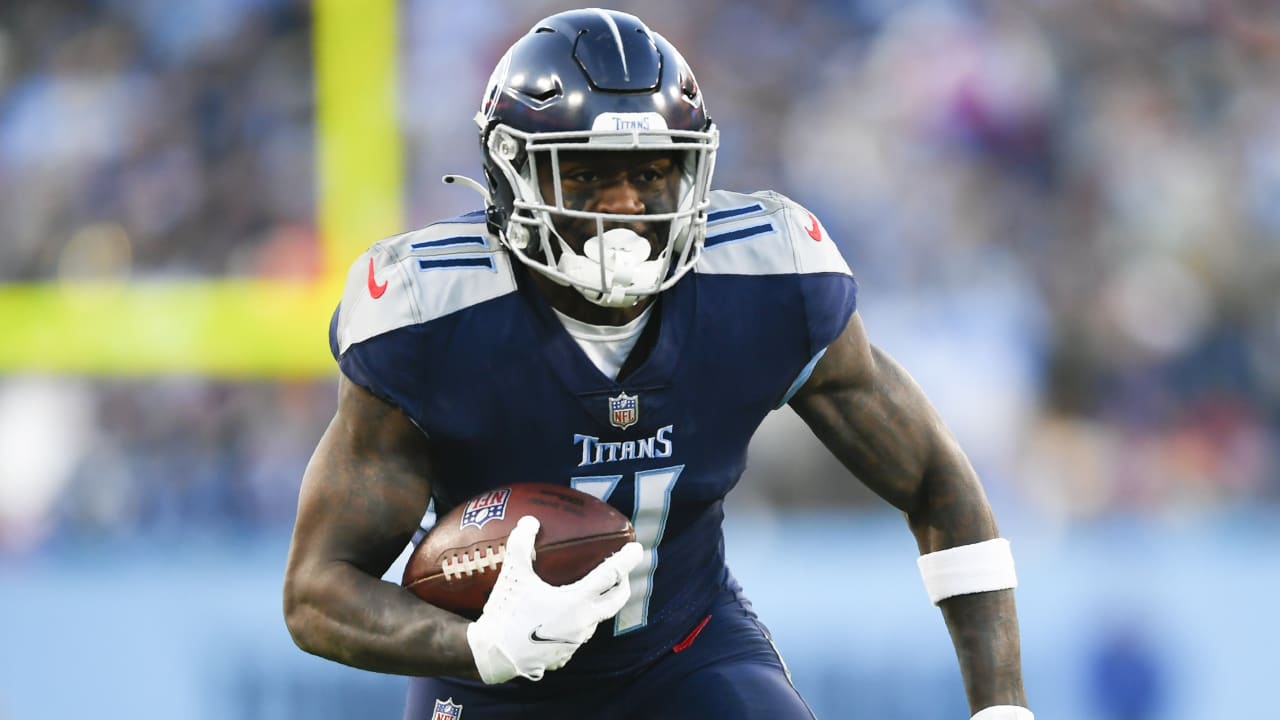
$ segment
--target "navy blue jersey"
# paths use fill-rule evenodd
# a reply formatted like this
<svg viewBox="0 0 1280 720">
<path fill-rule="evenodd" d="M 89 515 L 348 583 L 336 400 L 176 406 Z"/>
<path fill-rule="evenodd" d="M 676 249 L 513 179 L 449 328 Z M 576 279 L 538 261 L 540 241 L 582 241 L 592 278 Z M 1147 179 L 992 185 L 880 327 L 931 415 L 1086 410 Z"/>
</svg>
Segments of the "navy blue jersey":
<svg viewBox="0 0 1280 720">
<path fill-rule="evenodd" d="M 603 498 L 631 519 L 647 554 L 631 576 L 633 596 L 611 625 L 603 625 L 567 666 L 543 681 L 622 673 L 669 650 L 698 623 L 726 578 L 722 531 L 723 501 L 742 473 L 751 436 L 768 413 L 784 403 L 855 311 L 856 285 L 840 253 L 810 213 L 773 192 L 748 195 L 714 191 L 705 251 L 695 270 L 659 297 L 645 332 L 654 334 L 648 356 L 616 381 L 602 373 L 573 340 L 529 278 L 488 232 L 479 212 L 379 242 L 355 262 L 331 329 L 331 346 L 346 377 L 403 410 L 430 439 L 434 454 L 433 499 L 440 514 L 479 492 L 515 482 L 545 482 L 572 486 Z"/>
<path fill-rule="evenodd" d="M 813 714 L 793 686 L 790 676 L 768 633 L 734 582 L 722 587 L 691 634 L 657 660 L 611 682 L 580 683 L 570 688 L 550 684 L 563 672 L 549 673 L 541 682 L 493 686 L 452 678 L 411 678 L 403 720 L 439 720 L 454 711 L 461 720 L 559 720 L 585 718 L 596 720 L 702 720 L 728 718 L 735 720 L 813 720 Z"/>
</svg>

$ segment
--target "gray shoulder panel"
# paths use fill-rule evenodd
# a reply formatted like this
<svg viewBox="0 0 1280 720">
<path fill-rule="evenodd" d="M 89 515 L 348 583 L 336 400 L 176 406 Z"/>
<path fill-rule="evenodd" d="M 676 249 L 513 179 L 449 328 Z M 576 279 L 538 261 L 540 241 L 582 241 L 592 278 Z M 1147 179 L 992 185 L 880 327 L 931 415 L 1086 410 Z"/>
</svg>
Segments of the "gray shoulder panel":
<svg viewBox="0 0 1280 720">
<path fill-rule="evenodd" d="M 766 191 L 749 194 L 716 191 L 711 194 L 711 207 L 704 253 L 697 266 L 697 272 L 711 274 L 757 275 L 833 273 L 852 274 L 837 246 L 815 217 L 799 204 L 777 193 Z"/>
<path fill-rule="evenodd" d="M 348 272 L 339 314 L 337 332 L 340 354 L 351 345 L 401 327 L 424 323 L 515 291 L 516 285 L 507 253 L 487 231 L 483 218 L 473 221 L 465 217 L 459 220 L 440 223 L 379 241 L 358 257 Z"/>
</svg>

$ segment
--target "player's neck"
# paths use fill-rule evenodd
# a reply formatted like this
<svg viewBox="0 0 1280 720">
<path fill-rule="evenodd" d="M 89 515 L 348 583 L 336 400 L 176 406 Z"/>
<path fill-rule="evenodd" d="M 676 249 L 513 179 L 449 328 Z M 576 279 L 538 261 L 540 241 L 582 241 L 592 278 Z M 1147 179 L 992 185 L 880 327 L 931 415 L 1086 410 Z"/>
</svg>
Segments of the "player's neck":
<svg viewBox="0 0 1280 720">
<path fill-rule="evenodd" d="M 590 302 L 574 288 L 558 285 L 539 273 L 531 273 L 535 285 L 553 308 L 577 320 L 590 324 L 612 326 L 624 325 L 639 316 L 652 301 L 652 297 L 642 298 L 636 305 L 629 307 L 606 307 Z"/>
</svg>

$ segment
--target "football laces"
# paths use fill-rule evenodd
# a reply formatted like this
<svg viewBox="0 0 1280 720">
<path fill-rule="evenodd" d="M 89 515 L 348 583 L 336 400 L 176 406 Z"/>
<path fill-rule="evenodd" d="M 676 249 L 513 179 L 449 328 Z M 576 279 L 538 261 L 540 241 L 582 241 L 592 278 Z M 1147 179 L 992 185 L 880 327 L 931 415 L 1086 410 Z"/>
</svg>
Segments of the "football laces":
<svg viewBox="0 0 1280 720">
<path fill-rule="evenodd" d="M 484 574 L 488 569 L 498 570 L 505 559 L 506 551 L 505 544 L 499 544 L 495 550 L 492 545 L 464 553 L 458 553 L 444 558 L 441 563 L 442 573 L 447 582 L 477 573 Z"/>
</svg>

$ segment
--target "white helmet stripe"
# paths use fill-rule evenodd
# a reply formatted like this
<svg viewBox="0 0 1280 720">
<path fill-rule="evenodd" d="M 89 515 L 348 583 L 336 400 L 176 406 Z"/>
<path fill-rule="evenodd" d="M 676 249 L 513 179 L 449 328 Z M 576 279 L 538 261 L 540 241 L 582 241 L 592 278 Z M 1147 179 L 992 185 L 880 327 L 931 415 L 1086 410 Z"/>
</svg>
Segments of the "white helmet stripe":
<svg viewBox="0 0 1280 720">
<path fill-rule="evenodd" d="M 626 60 L 623 43 L 620 31 L 614 19 L 607 13 L 599 8 L 594 11 L 601 16 L 608 25 L 613 35 L 620 58 L 624 77 L 625 80 L 629 81 L 629 73 Z"/>
</svg>

